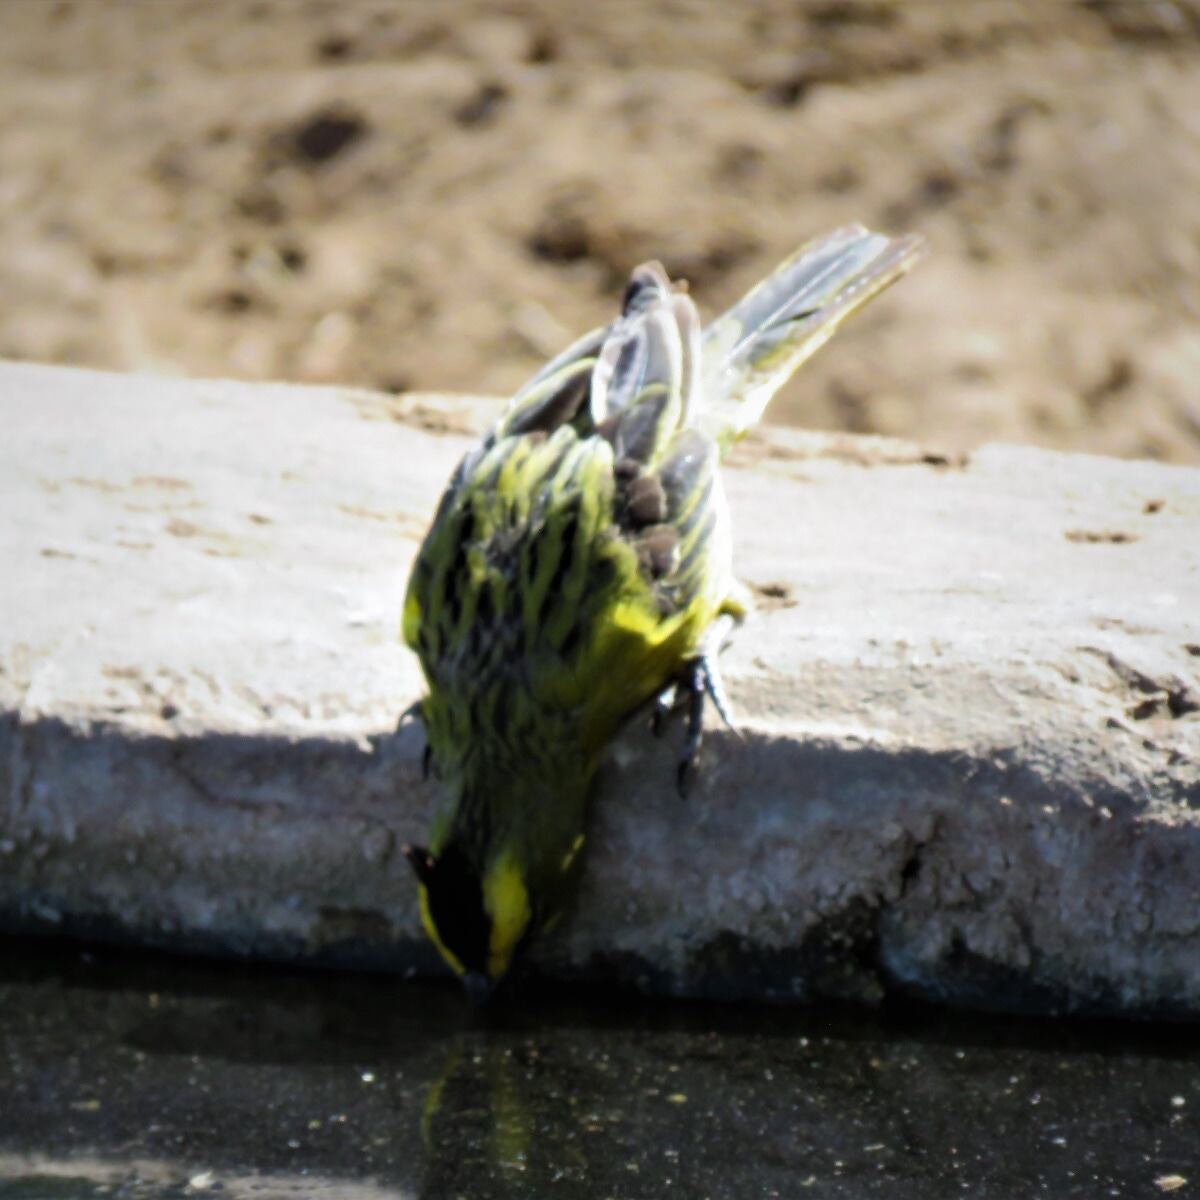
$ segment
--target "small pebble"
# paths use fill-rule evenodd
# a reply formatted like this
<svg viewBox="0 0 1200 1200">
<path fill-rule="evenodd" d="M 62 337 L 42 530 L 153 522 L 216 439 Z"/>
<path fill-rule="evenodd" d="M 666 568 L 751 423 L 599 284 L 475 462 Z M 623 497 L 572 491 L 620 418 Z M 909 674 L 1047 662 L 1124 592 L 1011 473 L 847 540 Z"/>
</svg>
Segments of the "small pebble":
<svg viewBox="0 0 1200 1200">
<path fill-rule="evenodd" d="M 1154 1183 L 1162 1192 L 1173 1192 L 1185 1186 L 1187 1182 L 1186 1178 L 1178 1174 L 1164 1174 L 1155 1178 Z"/>
</svg>

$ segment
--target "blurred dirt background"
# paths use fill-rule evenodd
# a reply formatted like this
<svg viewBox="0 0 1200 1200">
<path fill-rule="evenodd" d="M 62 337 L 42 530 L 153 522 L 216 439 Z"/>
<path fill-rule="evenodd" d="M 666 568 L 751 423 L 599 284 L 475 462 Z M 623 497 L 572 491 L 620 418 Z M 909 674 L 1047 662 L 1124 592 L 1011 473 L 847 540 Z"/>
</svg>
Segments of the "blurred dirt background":
<svg viewBox="0 0 1200 1200">
<path fill-rule="evenodd" d="M 630 266 L 652 256 L 689 281 L 704 310 L 719 310 L 805 237 L 850 220 L 929 236 L 929 260 L 852 326 L 785 394 L 774 416 L 809 425 L 912 435 L 951 450 L 996 438 L 1200 463 L 1200 0 L 773 0 L 741 5 L 724 0 L 412 3 L 195 0 L 0 0 L 0 356 L 130 370 L 360 384 L 381 389 L 505 392 L 579 331 L 608 319 Z"/>
</svg>

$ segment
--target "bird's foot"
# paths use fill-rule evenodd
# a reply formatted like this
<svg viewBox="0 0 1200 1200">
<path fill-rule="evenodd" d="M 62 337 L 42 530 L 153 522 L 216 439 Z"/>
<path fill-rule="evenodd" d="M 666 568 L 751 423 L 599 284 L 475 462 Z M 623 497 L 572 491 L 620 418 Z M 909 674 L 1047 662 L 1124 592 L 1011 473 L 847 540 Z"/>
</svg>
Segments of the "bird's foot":
<svg viewBox="0 0 1200 1200">
<path fill-rule="evenodd" d="M 651 721 L 651 729 L 655 737 L 660 737 L 664 732 L 667 720 L 674 708 L 677 701 L 678 693 L 677 684 L 671 683 L 661 690 L 652 702 Z"/>
<path fill-rule="evenodd" d="M 422 720 L 424 698 L 415 701 L 407 707 L 399 714 L 396 725 L 396 732 L 399 732 L 405 725 L 414 720 Z"/>
<path fill-rule="evenodd" d="M 397 734 L 409 723 L 413 721 L 420 722 L 424 728 L 423 715 L 423 699 L 419 699 L 409 706 L 399 715 L 396 726 Z M 431 745 L 426 740 L 422 753 L 422 781 L 427 781 L 436 766 Z"/>
<path fill-rule="evenodd" d="M 711 652 L 704 652 L 686 664 L 683 685 L 686 692 L 688 711 L 687 731 L 683 750 L 677 766 L 676 779 L 677 789 L 681 797 L 686 797 L 702 741 L 704 708 L 707 699 L 711 701 L 727 727 L 736 732 L 718 663 L 716 649 Z"/>
</svg>

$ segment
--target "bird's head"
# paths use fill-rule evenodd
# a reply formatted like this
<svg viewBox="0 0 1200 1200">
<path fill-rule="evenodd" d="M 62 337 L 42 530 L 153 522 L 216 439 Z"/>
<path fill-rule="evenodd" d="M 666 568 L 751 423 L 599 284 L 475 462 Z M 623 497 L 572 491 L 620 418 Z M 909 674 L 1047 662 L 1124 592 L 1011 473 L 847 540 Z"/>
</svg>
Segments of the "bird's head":
<svg viewBox="0 0 1200 1200">
<path fill-rule="evenodd" d="M 463 981 L 469 999 L 483 1003 L 509 969 L 517 949 L 531 929 L 532 911 L 524 874 L 514 856 L 506 855 L 478 869 L 461 846 L 452 841 L 436 856 L 424 847 L 407 846 L 403 849 L 418 879 L 422 925 L 446 962 Z"/>
</svg>

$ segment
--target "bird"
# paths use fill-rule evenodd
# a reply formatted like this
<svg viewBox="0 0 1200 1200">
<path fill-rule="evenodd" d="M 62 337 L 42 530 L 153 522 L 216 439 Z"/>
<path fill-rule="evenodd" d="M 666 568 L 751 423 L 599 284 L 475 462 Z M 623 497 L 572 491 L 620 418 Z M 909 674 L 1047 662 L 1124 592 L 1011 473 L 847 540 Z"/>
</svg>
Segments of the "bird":
<svg viewBox="0 0 1200 1200">
<path fill-rule="evenodd" d="M 748 595 L 733 574 L 733 533 L 719 465 L 728 449 L 758 422 L 778 388 L 831 337 L 843 320 L 907 272 L 922 252 L 920 235 L 890 237 L 853 224 L 811 240 L 705 329 L 690 294 L 655 261 L 633 268 L 616 319 L 574 341 L 516 392 L 491 430 L 461 459 L 446 487 L 412 567 L 403 604 L 402 637 L 419 658 L 428 690 L 405 715 L 419 719 L 426 733 L 426 772 L 435 767 L 443 794 L 426 845 L 403 847 L 416 877 L 422 926 L 473 1002 L 485 1003 L 529 941 L 556 922 L 573 894 L 583 857 L 590 795 L 605 750 L 628 718 L 652 705 L 656 723 L 677 703 L 686 709 L 687 727 L 674 784 L 685 793 L 697 755 L 707 699 L 733 725 L 717 661 L 719 652 L 748 611 Z"/>
</svg>

